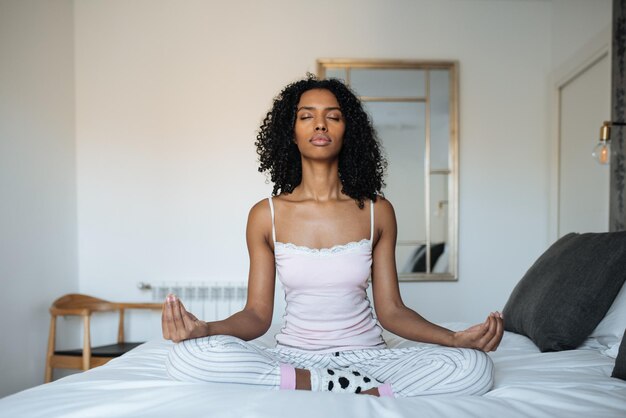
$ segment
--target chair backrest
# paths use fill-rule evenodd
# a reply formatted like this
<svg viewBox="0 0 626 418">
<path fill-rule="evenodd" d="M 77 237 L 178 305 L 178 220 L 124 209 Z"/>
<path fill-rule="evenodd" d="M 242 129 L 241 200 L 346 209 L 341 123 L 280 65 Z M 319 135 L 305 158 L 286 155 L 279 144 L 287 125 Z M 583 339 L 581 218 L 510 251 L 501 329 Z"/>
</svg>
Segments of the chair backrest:
<svg viewBox="0 0 626 418">
<path fill-rule="evenodd" d="M 50 312 L 53 314 L 62 315 L 65 313 L 70 314 L 70 313 L 79 314 L 82 312 L 107 311 L 112 311 L 120 309 L 119 304 L 113 303 L 105 300 L 82 294 L 67 294 L 55 300 L 50 308 Z"/>
</svg>

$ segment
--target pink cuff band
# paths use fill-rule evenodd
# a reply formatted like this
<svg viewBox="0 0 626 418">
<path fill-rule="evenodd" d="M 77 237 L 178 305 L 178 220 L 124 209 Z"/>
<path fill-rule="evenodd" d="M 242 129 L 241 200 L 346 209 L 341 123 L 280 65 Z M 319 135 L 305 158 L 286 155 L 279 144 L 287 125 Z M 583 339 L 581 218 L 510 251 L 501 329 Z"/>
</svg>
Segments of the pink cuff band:
<svg viewBox="0 0 626 418">
<path fill-rule="evenodd" d="M 294 390 L 296 387 L 296 376 L 295 369 L 292 365 L 280 363 L 280 390 Z"/>
<path fill-rule="evenodd" d="M 378 391 L 380 396 L 383 397 L 394 397 L 393 391 L 391 385 L 392 384 L 386 383 L 378 387 Z"/>
</svg>

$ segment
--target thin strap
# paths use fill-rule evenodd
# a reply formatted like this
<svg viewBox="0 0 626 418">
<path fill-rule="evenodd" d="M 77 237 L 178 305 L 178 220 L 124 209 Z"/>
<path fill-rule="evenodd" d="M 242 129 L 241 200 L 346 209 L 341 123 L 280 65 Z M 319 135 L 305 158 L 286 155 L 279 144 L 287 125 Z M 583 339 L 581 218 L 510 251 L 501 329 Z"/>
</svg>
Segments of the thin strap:
<svg viewBox="0 0 626 418">
<path fill-rule="evenodd" d="M 274 217 L 275 219 L 273 202 L 271 195 L 268 199 L 271 213 L 272 227 L 272 233 L 273 241 L 275 244 L 276 240 L 275 224 Z"/>
<path fill-rule="evenodd" d="M 373 240 L 374 232 L 374 202 L 372 199 L 370 202 L 371 213 L 371 217 L 370 221 L 371 227 L 370 242 L 374 241 Z"/>
</svg>

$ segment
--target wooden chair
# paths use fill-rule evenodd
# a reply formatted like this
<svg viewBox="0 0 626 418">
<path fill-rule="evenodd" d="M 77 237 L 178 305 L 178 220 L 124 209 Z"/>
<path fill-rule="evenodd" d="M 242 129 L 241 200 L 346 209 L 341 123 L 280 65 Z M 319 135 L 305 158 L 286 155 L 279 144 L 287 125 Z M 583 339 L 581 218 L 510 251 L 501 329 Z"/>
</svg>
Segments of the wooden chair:
<svg viewBox="0 0 626 418">
<path fill-rule="evenodd" d="M 51 315 L 45 373 L 45 383 L 52 381 L 53 368 L 65 368 L 86 370 L 106 363 L 112 359 L 118 357 L 136 347 L 142 343 L 132 343 L 124 341 L 124 313 L 126 309 L 139 309 L 162 310 L 162 303 L 116 303 L 81 294 L 68 294 L 54 301 L 49 311 Z M 119 319 L 117 343 L 105 346 L 91 347 L 90 334 L 90 319 L 93 312 L 105 312 L 107 311 L 119 311 Z M 74 350 L 55 350 L 56 342 L 56 322 L 57 316 L 66 316 L 69 315 L 83 316 L 83 348 Z"/>
</svg>

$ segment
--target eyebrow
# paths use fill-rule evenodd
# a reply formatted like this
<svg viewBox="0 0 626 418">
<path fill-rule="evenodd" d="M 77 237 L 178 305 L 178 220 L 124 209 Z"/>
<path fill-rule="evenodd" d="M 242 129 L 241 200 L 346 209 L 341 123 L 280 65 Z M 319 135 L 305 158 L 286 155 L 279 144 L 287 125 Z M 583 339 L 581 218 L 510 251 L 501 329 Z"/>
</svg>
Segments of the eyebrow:
<svg viewBox="0 0 626 418">
<path fill-rule="evenodd" d="M 310 106 L 303 106 L 299 108 L 298 107 L 296 112 L 298 112 L 304 109 L 305 110 L 316 110 L 317 108 L 318 107 Z M 337 110 L 341 111 L 340 107 L 327 107 L 323 109 L 326 110 Z"/>
</svg>

